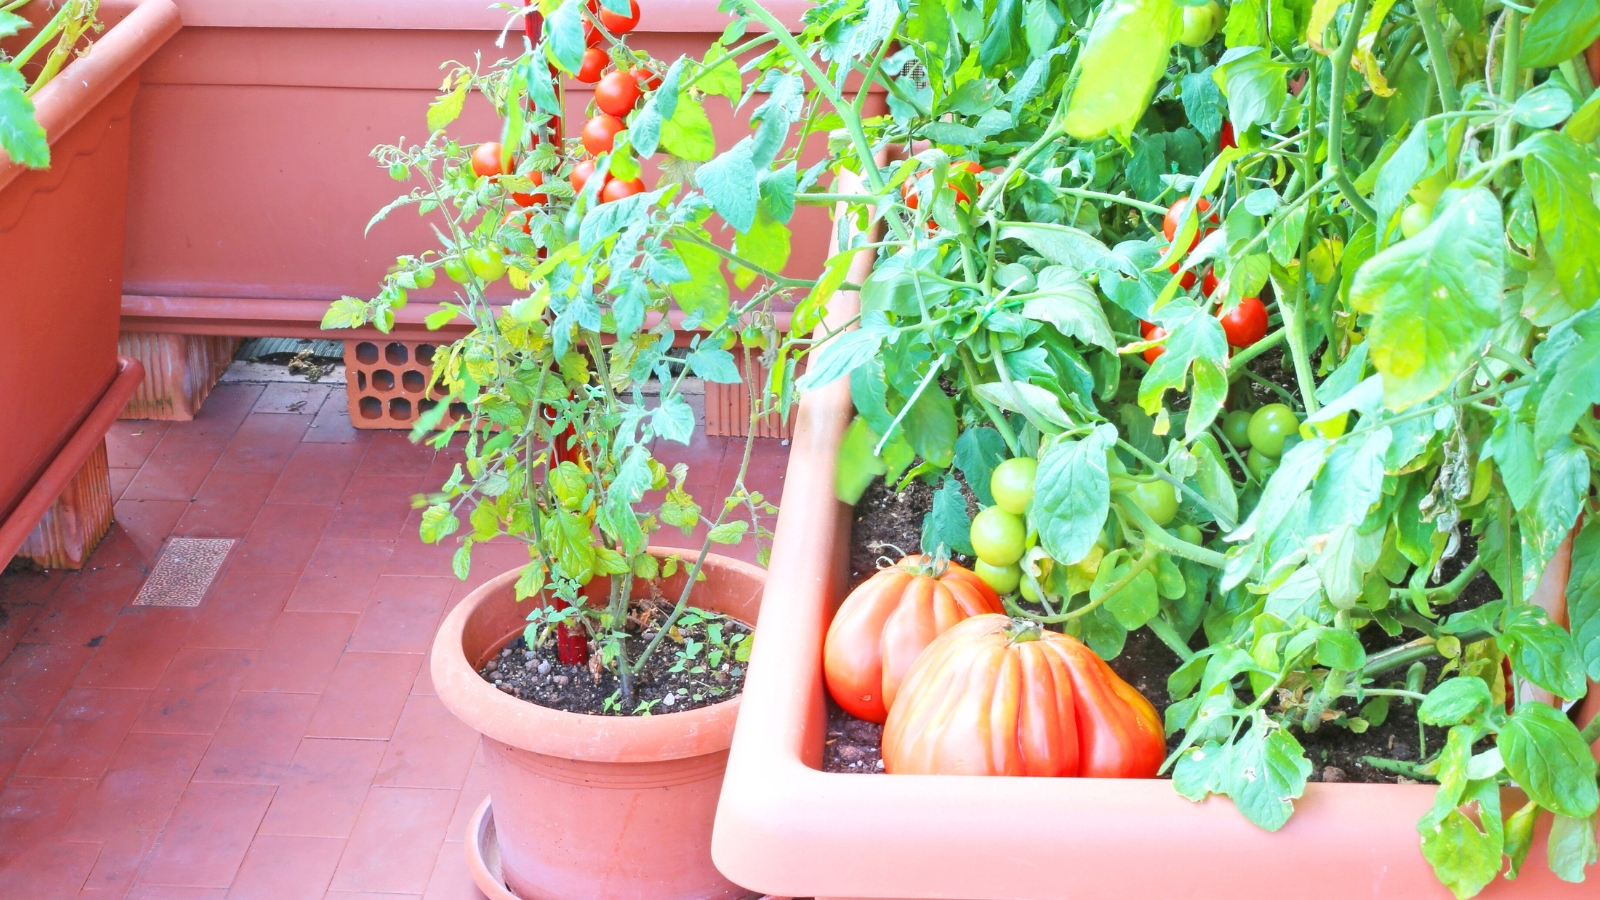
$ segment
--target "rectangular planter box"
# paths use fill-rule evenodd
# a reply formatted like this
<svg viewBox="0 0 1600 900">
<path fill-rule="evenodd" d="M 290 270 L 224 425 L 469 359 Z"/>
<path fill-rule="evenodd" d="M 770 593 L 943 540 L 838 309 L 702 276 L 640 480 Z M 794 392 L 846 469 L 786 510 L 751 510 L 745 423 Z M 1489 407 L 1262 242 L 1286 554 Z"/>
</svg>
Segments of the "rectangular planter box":
<svg viewBox="0 0 1600 900">
<path fill-rule="evenodd" d="M 1420 854 L 1415 823 L 1432 802 L 1435 786 L 1310 783 L 1289 824 L 1277 834 L 1259 830 L 1220 797 L 1195 804 L 1177 795 L 1168 781 L 835 774 L 820 771 L 827 723 L 821 664 L 825 630 L 844 593 L 852 510 L 833 498 L 834 459 L 853 411 L 847 382 L 841 381 L 806 396 L 799 406 L 767 586 L 713 842 L 713 859 L 730 880 L 755 891 L 828 900 L 852 898 L 964 898 L 968 900 L 1145 900 L 1280 900 L 1303 897 L 1326 900 L 1450 898 Z M 1546 814 L 1519 879 L 1495 881 L 1480 897 L 1594 898 L 1600 887 L 1559 882 L 1545 865 Z M 855 312 L 855 301 L 841 293 L 831 304 L 831 317 L 842 322 Z M 1600 691 L 1591 686 L 1585 717 L 1600 713 Z M 871 270 L 864 253 L 850 275 L 859 284 Z"/>
</svg>

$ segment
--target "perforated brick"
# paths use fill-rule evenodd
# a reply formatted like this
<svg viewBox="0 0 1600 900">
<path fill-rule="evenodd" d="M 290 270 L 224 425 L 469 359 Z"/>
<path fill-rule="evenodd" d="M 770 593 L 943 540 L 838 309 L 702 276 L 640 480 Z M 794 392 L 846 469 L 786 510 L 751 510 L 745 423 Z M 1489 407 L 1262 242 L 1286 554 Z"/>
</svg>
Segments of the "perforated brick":
<svg viewBox="0 0 1600 900">
<path fill-rule="evenodd" d="M 381 430 L 409 430 L 421 414 L 432 408 L 449 393 L 439 386 L 428 392 L 434 355 L 440 346 L 433 343 L 390 340 L 351 340 L 344 343 L 347 394 L 350 418 L 355 428 Z M 448 423 L 451 417 L 447 416 L 442 424 Z"/>
</svg>

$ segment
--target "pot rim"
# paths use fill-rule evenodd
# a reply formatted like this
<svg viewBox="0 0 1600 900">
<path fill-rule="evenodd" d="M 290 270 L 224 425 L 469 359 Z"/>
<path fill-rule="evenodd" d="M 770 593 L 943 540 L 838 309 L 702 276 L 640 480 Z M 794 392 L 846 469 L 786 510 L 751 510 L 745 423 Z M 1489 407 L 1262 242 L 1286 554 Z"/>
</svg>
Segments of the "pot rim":
<svg viewBox="0 0 1600 900">
<path fill-rule="evenodd" d="M 495 577 L 472 591 L 446 616 L 433 641 L 430 668 L 437 696 L 453 714 L 484 736 L 525 751 L 571 760 L 608 763 L 647 763 L 700 756 L 728 749 L 743 695 L 690 711 L 643 716 L 606 716 L 577 713 L 548 708 L 508 695 L 485 682 L 467 659 L 463 643 L 466 624 L 475 612 L 491 603 L 514 602 L 514 584 L 524 566 Z M 733 572 L 764 583 L 767 571 L 746 562 L 712 553 L 707 555 L 704 571 L 708 579 L 718 577 L 718 572 Z M 652 555 L 690 552 L 676 548 L 650 545 Z"/>
<path fill-rule="evenodd" d="M 824 632 L 844 593 L 851 509 L 833 498 L 833 465 L 854 409 L 847 384 L 841 380 L 800 399 L 762 606 L 764 628 L 785 638 L 755 644 L 743 698 L 747 704 L 734 736 L 713 838 L 713 859 L 724 874 L 742 886 L 780 896 L 1031 899 L 1070 895 L 1079 900 L 1122 900 L 1127 897 L 1201 898 L 1225 886 L 1232 900 L 1281 900 L 1286 896 L 1372 900 L 1449 899 L 1419 851 L 1416 821 L 1433 802 L 1436 786 L 1309 783 L 1288 825 L 1274 834 L 1251 825 L 1225 797 L 1194 803 L 1177 794 L 1168 780 L 844 774 L 821 771 L 826 715 L 821 665 Z M 1497 878 L 1481 896 L 1591 896 L 1594 888 L 1557 881 L 1544 860 L 1550 816 L 1541 816 L 1529 858 L 1515 883 Z M 841 291 L 830 305 L 830 327 L 838 327 L 856 312 L 858 297 Z M 1591 682 L 1587 715 L 1600 711 L 1600 693 Z M 1521 792 L 1507 791 L 1502 803 L 1508 811 L 1522 804 Z M 852 265 L 851 280 L 862 284 L 870 272 L 870 257 L 864 271 Z M 841 192 L 859 191 L 860 185 L 841 177 Z"/>
</svg>

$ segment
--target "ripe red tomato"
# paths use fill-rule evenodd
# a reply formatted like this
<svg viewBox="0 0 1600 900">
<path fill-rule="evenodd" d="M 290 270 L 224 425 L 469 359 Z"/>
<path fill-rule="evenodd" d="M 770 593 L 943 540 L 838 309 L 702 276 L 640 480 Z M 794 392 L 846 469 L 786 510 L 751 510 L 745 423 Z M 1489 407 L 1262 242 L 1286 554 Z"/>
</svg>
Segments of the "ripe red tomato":
<svg viewBox="0 0 1600 900">
<path fill-rule="evenodd" d="M 595 104 L 603 112 L 612 116 L 621 117 L 625 116 L 635 108 L 641 96 L 641 91 L 638 83 L 630 74 L 622 72 L 611 72 L 603 77 L 595 87 Z"/>
<path fill-rule="evenodd" d="M 611 177 L 603 187 L 600 193 L 600 202 L 612 202 L 644 192 L 645 186 L 642 180 L 637 178 L 625 181 Z"/>
<path fill-rule="evenodd" d="M 548 195 L 543 193 L 531 194 L 513 192 L 511 196 L 514 202 L 521 207 L 528 207 L 548 202 Z M 529 179 L 535 186 L 544 184 L 544 174 L 536 171 L 528 174 Z"/>
<path fill-rule="evenodd" d="M 519 227 L 526 234 L 531 234 L 531 213 L 524 210 L 512 210 L 506 214 L 503 220 L 503 224 Z"/>
<path fill-rule="evenodd" d="M 605 38 L 598 28 L 592 22 L 586 18 L 583 24 L 584 30 L 585 43 L 588 48 L 597 48 L 604 42 Z"/>
<path fill-rule="evenodd" d="M 578 81 L 589 84 L 594 84 L 600 80 L 603 73 L 609 62 L 609 57 L 603 50 L 597 47 L 590 47 L 585 50 L 581 65 L 575 77 Z"/>
<path fill-rule="evenodd" d="M 890 708 L 882 735 L 882 756 L 887 773 L 1126 778 L 1154 778 L 1166 752 L 1161 719 L 1150 702 L 1077 639 L 999 614 L 982 614 L 959 621 L 930 643 L 908 671 Z"/>
<path fill-rule="evenodd" d="M 915 210 L 919 208 L 919 198 L 915 188 L 915 180 L 924 173 L 920 172 L 902 184 L 902 195 L 905 202 L 910 209 Z M 968 160 L 956 161 L 951 164 L 950 171 L 951 176 L 960 171 L 968 172 L 975 177 L 984 170 L 978 163 Z M 969 202 L 969 198 L 963 189 L 951 184 L 958 204 Z"/>
<path fill-rule="evenodd" d="M 662 75 L 642 65 L 632 69 L 631 73 L 642 89 L 647 92 L 658 89 L 662 83 Z"/>
<path fill-rule="evenodd" d="M 1219 317 L 1226 335 L 1229 345 L 1241 349 L 1251 346 L 1266 335 L 1268 328 L 1268 315 L 1262 302 L 1257 297 L 1246 297 L 1233 310 Z"/>
<path fill-rule="evenodd" d="M 903 678 L 925 646 L 958 622 L 973 615 L 1002 612 L 1002 604 L 993 590 L 968 569 L 950 562 L 940 573 L 926 556 L 908 556 L 891 568 L 883 569 L 852 591 L 835 614 L 824 641 L 824 672 L 827 689 L 842 708 L 858 718 L 881 723 L 887 717 Z"/>
<path fill-rule="evenodd" d="M 1140 318 L 1140 334 L 1144 339 L 1149 340 L 1151 332 L 1158 327 L 1153 323 Z"/>
<path fill-rule="evenodd" d="M 1181 287 L 1185 290 L 1191 289 L 1194 285 L 1196 281 L 1196 274 L 1192 271 L 1183 271 L 1181 274 Z M 1179 275 L 1181 267 L 1181 261 L 1175 261 L 1169 266 L 1169 270 L 1175 275 Z"/>
<path fill-rule="evenodd" d="M 1164 344 L 1148 348 L 1144 351 L 1143 356 L 1147 364 L 1153 365 L 1157 359 L 1164 353 L 1166 348 Z M 1166 338 L 1169 333 L 1165 328 L 1152 325 L 1148 332 L 1144 334 L 1145 340 L 1160 340 Z"/>
<path fill-rule="evenodd" d="M 569 182 L 575 193 L 581 193 L 587 183 L 594 174 L 595 170 L 595 163 L 591 160 L 582 160 L 574 165 L 569 176 Z"/>
<path fill-rule="evenodd" d="M 1175 201 L 1166 213 L 1163 222 L 1163 233 L 1169 243 L 1173 241 L 1180 227 L 1189 204 L 1189 198 L 1183 197 Z M 1202 217 L 1191 244 L 1188 250 L 1192 250 L 1202 237 L 1209 229 L 1205 228 L 1207 223 L 1214 225 L 1220 221 L 1214 212 L 1208 217 L 1204 215 L 1212 206 L 1206 198 L 1200 198 L 1198 202 L 1198 210 Z"/>
<path fill-rule="evenodd" d="M 1202 278 L 1201 283 L 1201 291 L 1203 296 L 1209 299 L 1213 294 L 1219 285 L 1219 281 L 1212 270 L 1208 268 Z"/>
<path fill-rule="evenodd" d="M 1230 122 L 1225 120 L 1221 127 L 1219 134 L 1219 150 L 1231 148 L 1235 148 L 1238 146 L 1234 130 Z"/>
<path fill-rule="evenodd" d="M 613 149 L 616 134 L 626 129 L 625 124 L 617 117 L 602 113 L 588 120 L 583 126 L 581 132 L 582 144 L 589 153 L 596 156 Z"/>
<path fill-rule="evenodd" d="M 471 166 L 474 173 L 479 176 L 492 177 L 505 174 L 502 161 L 502 145 L 498 142 L 487 142 L 480 145 L 471 152 Z"/>
<path fill-rule="evenodd" d="M 606 29 L 616 36 L 624 35 L 634 30 L 640 19 L 640 8 L 637 0 L 630 0 L 631 11 L 629 16 L 622 16 L 602 7 L 599 13 L 600 20 Z"/>
</svg>

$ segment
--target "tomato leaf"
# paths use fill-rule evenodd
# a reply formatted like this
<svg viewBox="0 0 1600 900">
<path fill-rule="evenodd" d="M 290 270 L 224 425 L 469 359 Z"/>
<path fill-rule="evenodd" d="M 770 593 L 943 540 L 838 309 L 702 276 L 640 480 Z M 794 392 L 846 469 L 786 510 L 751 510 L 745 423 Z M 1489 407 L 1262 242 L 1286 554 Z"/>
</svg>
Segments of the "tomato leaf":
<svg viewBox="0 0 1600 900">
<path fill-rule="evenodd" d="M 1571 570 L 1567 588 L 1568 609 L 1572 636 L 1588 677 L 1600 681 L 1600 524 L 1590 519 L 1573 542 Z"/>
<path fill-rule="evenodd" d="M 1181 8 L 1169 0 L 1108 0 L 1100 9 L 1078 60 L 1079 79 L 1068 101 L 1065 123 L 1067 133 L 1081 140 L 1093 140 L 1109 134 L 1126 143 L 1151 100 L 1170 59 L 1170 49 L 1182 28 Z"/>
<path fill-rule="evenodd" d="M 1084 559 L 1089 553 L 1104 526 L 1110 505 L 1110 481 L 1105 453 L 1116 441 L 1116 428 L 1102 424 L 1082 440 L 1061 440 L 1048 444 L 1041 455 L 1037 474 L 1033 508 L 1034 527 L 1038 530 L 1041 545 L 1058 563 L 1070 565 Z"/>
<path fill-rule="evenodd" d="M 1542 467 L 1535 481 L 1530 503 L 1517 511 L 1523 539 L 1523 569 L 1525 581 L 1531 582 L 1539 576 L 1573 526 L 1588 492 L 1591 476 L 1588 460 L 1584 449 L 1564 435 L 1544 457 Z"/>
<path fill-rule="evenodd" d="M 686 280 L 672 283 L 669 288 L 680 309 L 706 327 L 715 327 L 726 321 L 730 293 L 721 267 L 722 257 L 713 250 L 688 240 L 674 241 L 673 250 L 691 277 Z M 601 208 L 616 206 L 621 204 L 605 204 Z"/>
<path fill-rule="evenodd" d="M 1106 597 L 1103 606 L 1124 629 L 1131 630 L 1141 627 L 1161 611 L 1157 580 L 1148 566 L 1120 590 Z M 1091 602 L 1100 598 L 1113 583 L 1121 579 L 1133 565 L 1124 552 L 1122 557 L 1112 564 L 1102 561 L 1089 592 Z"/>
<path fill-rule="evenodd" d="M 1189 366 L 1197 359 L 1207 359 L 1220 370 L 1226 363 L 1228 351 L 1226 336 L 1220 321 L 1207 310 L 1186 298 L 1172 300 L 1152 315 L 1155 321 L 1169 332 L 1165 351 L 1154 362 L 1141 381 L 1137 401 L 1147 414 L 1154 415 L 1161 404 L 1164 393 L 1170 389 L 1181 391 L 1185 388 Z"/>
<path fill-rule="evenodd" d="M 955 408 L 950 398 L 935 380 L 920 394 L 903 421 L 906 440 L 923 459 L 941 468 L 947 468 L 952 464 L 958 426 Z"/>
<path fill-rule="evenodd" d="M 1298 742 L 1289 731 L 1272 722 L 1258 710 L 1249 730 L 1233 745 L 1229 760 L 1230 770 L 1226 792 L 1237 807 L 1252 823 L 1268 831 L 1277 831 L 1287 823 L 1293 811 L 1293 801 L 1302 795 L 1312 766 Z"/>
<path fill-rule="evenodd" d="M 49 165 L 50 156 L 48 139 L 44 130 L 36 121 L 33 103 L 26 95 L 27 82 L 21 74 L 7 65 L 0 65 L 0 148 L 14 161 L 30 168 L 42 168 Z"/>
<path fill-rule="evenodd" d="M 769 272 L 780 274 L 787 263 L 791 252 L 791 233 L 789 228 L 777 221 L 764 207 L 757 209 L 757 214 L 750 228 L 735 238 L 734 252 Z M 733 264 L 735 284 L 741 289 L 748 288 L 758 276 L 756 270 Z"/>
<path fill-rule="evenodd" d="M 1508 772 L 1529 797 L 1543 807 L 1563 815 L 1581 819 L 1593 815 L 1600 804 L 1600 794 L 1596 787 L 1596 762 L 1575 726 L 1563 713 L 1541 702 L 1520 704 L 1498 736 L 1498 743 Z"/>
<path fill-rule="evenodd" d="M 1544 342 L 1535 349 L 1534 357 L 1538 372 L 1538 382 L 1542 390 L 1534 419 L 1533 446 L 1537 453 L 1546 453 L 1574 428 L 1581 416 L 1589 415 L 1594 404 L 1600 403 L 1600 310 L 1591 309 L 1555 327 Z"/>
<path fill-rule="evenodd" d="M 1600 5 L 1590 0 L 1541 0 L 1525 24 L 1522 39 L 1521 63 L 1525 68 L 1551 67 L 1571 59 L 1600 37 Z"/>
<path fill-rule="evenodd" d="M 1431 397 L 1448 387 L 1467 362 L 1476 357 L 1487 334 L 1499 318 L 1499 299 L 1503 290 L 1504 239 L 1500 203 L 1488 189 L 1480 187 L 1463 193 L 1421 233 L 1374 256 L 1357 274 L 1350 298 L 1357 310 L 1374 316 L 1368 339 L 1373 364 L 1384 377 L 1385 401 L 1389 409 L 1400 410 Z"/>
<path fill-rule="evenodd" d="M 1242 130 L 1255 125 L 1270 125 L 1279 114 L 1287 97 L 1287 71 L 1284 65 L 1273 61 L 1269 53 L 1259 47 L 1238 47 L 1228 50 L 1219 61 L 1213 77 L 1227 98 L 1231 121 L 1236 129 Z"/>
<path fill-rule="evenodd" d="M 1546 131 L 1533 135 L 1519 149 L 1529 150 L 1522 167 L 1532 192 L 1541 239 L 1550 252 L 1563 293 L 1573 307 L 1586 310 L 1600 298 L 1600 248 L 1592 237 L 1600 232 L 1600 212 L 1591 193 L 1591 179 L 1598 171 L 1592 155 L 1567 135 Z M 1600 5 L 1595 5 L 1596 15 L 1600 18 Z"/>
<path fill-rule="evenodd" d="M 581 68 L 586 47 L 582 14 L 584 0 L 563 0 L 559 7 L 546 16 L 544 27 L 546 39 L 547 56 L 555 65 L 568 74 L 576 73 Z"/>
<path fill-rule="evenodd" d="M 1007 223 L 1001 226 L 999 235 L 1002 240 L 1020 240 L 1049 261 L 1073 271 L 1083 271 L 1096 267 L 1109 251 L 1103 243 L 1086 232 L 1069 226 L 1040 223 Z"/>
<path fill-rule="evenodd" d="M 1585 879 L 1584 868 L 1600 861 L 1600 849 L 1596 841 L 1597 818 L 1595 814 L 1584 817 L 1575 818 L 1557 813 L 1554 817 L 1548 839 L 1548 860 L 1551 871 L 1564 881 L 1581 884 Z"/>
<path fill-rule="evenodd" d="M 1531 604 L 1525 604 L 1513 608 L 1507 618 L 1503 632 L 1499 640 L 1517 674 L 1545 690 L 1569 700 L 1581 698 L 1585 691 L 1584 668 L 1571 634 L 1550 619 L 1542 608 Z"/>
<path fill-rule="evenodd" d="M 1229 386 L 1226 374 L 1210 359 L 1199 357 L 1193 363 L 1194 387 L 1190 406 L 1185 422 L 1185 439 L 1190 442 L 1205 433 L 1222 409 Z"/>
<path fill-rule="evenodd" d="M 1445 680 L 1431 691 L 1418 709 L 1418 718 L 1425 723 L 1437 726 L 1450 726 L 1465 723 L 1489 709 L 1493 702 L 1488 685 L 1480 678 L 1473 676 L 1461 676 Z"/>
<path fill-rule="evenodd" d="M 742 233 L 751 228 L 755 220 L 759 198 L 758 174 L 751 155 L 754 145 L 751 138 L 745 138 L 738 145 L 707 163 L 696 171 L 695 182 L 712 206 L 735 231 Z M 679 108 L 686 108 L 689 104 L 682 104 Z"/>
<path fill-rule="evenodd" d="M 990 483 L 994 469 L 1010 455 L 1003 437 L 993 428 L 984 426 L 967 428 L 956 441 L 953 460 L 981 505 L 990 506 L 994 504 Z"/>
<path fill-rule="evenodd" d="M 1418 822 L 1422 853 L 1432 867 L 1437 878 L 1460 900 L 1476 895 L 1495 878 L 1500 868 L 1503 849 L 1498 807 L 1498 787 L 1489 781 L 1486 788 L 1481 787 L 1473 794 L 1480 804 L 1493 803 L 1495 807 L 1492 817 L 1487 809 L 1483 813 L 1483 820 L 1493 823 L 1488 830 L 1481 829 L 1471 818 L 1452 804 L 1447 810 L 1431 812 Z M 1491 801 L 1489 791 L 1496 792 Z"/>
<path fill-rule="evenodd" d="M 946 476 L 940 488 L 934 493 L 932 507 L 923 520 L 921 543 L 924 553 L 936 553 L 941 546 L 955 552 L 970 556 L 974 553 L 970 539 L 970 520 L 967 514 L 967 504 L 958 482 L 954 477 Z"/>
<path fill-rule="evenodd" d="M 859 329 L 846 332 L 830 339 L 815 351 L 806 374 L 796 385 L 799 390 L 806 392 L 823 387 L 844 376 L 877 354 L 883 340 L 883 333 L 867 329 Z"/>
<path fill-rule="evenodd" d="M 1047 267 L 1039 273 L 1036 291 L 1028 297 L 1021 309 L 1022 315 L 1033 320 L 1049 323 L 1064 335 L 1077 338 L 1084 343 L 1112 351 L 1116 350 L 1116 342 L 1099 299 L 1092 287 L 1072 269 L 1058 265 Z"/>
</svg>

